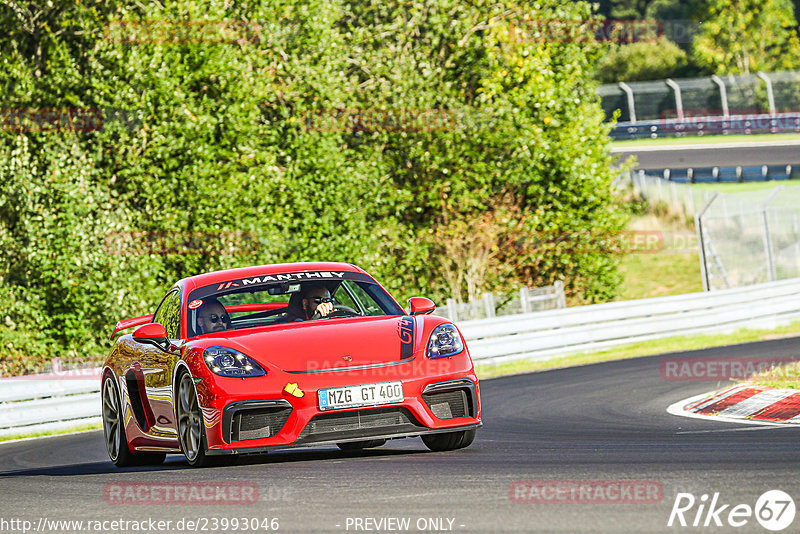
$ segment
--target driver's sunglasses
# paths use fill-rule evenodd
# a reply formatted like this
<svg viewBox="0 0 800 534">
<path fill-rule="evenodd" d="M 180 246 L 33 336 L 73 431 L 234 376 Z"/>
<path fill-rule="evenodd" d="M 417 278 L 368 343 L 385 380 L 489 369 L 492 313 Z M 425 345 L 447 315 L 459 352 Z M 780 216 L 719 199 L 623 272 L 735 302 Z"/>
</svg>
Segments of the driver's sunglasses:
<svg viewBox="0 0 800 534">
<path fill-rule="evenodd" d="M 333 298 L 329 297 L 313 297 L 313 301 L 317 304 L 324 303 L 328 303 L 333 302 Z"/>
<path fill-rule="evenodd" d="M 224 314 L 219 316 L 216 314 L 210 314 L 208 318 L 209 320 L 212 324 L 216 324 L 218 321 L 222 321 L 224 323 L 228 323 L 229 321 L 229 316 L 225 315 Z"/>
</svg>

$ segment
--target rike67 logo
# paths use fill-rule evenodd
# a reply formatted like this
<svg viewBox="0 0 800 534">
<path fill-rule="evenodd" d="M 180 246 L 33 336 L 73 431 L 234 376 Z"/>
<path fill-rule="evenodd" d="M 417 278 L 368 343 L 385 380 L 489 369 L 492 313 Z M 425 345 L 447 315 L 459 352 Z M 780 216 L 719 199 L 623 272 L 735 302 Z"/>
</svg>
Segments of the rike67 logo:
<svg viewBox="0 0 800 534">
<path fill-rule="evenodd" d="M 734 505 L 722 502 L 720 495 L 717 491 L 711 496 L 704 494 L 698 499 L 692 493 L 677 493 L 668 521 L 667 526 L 696 527 L 717 527 L 728 526 L 736 528 L 741 527 L 749 523 L 753 517 L 764 528 L 771 531 L 780 531 L 790 526 L 794 520 L 796 511 L 794 502 L 791 496 L 780 490 L 769 490 L 758 497 L 753 508 L 748 504 L 740 504 Z"/>
</svg>

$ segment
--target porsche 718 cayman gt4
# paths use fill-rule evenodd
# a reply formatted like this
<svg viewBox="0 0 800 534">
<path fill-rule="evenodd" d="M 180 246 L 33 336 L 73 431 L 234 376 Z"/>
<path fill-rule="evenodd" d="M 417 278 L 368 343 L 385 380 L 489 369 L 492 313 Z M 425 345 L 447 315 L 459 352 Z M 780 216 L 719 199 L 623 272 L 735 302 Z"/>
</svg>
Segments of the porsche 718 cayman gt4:
<svg viewBox="0 0 800 534">
<path fill-rule="evenodd" d="M 168 453 L 183 453 L 191 466 L 203 466 L 227 455 L 257 453 L 292 447 L 333 444 L 347 450 L 380 446 L 390 439 L 420 436 L 428 448 L 439 451 L 468 447 L 481 423 L 479 387 L 467 346 L 455 324 L 432 314 L 436 305 L 425 297 L 410 298 L 408 313 L 369 274 L 354 265 L 339 263 L 297 263 L 240 268 L 198 275 L 178 281 L 165 295 L 154 314 L 120 321 L 111 336 L 135 326 L 134 332 L 118 336 L 102 373 L 102 416 L 108 455 L 117 466 L 161 462 Z"/>
</svg>

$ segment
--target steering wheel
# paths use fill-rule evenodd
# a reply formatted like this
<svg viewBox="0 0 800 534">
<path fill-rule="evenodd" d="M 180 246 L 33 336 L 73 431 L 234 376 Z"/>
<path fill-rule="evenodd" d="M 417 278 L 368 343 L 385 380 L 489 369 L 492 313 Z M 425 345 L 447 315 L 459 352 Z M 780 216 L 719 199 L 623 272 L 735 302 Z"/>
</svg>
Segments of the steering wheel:
<svg viewBox="0 0 800 534">
<path fill-rule="evenodd" d="M 361 315 L 357 311 L 350 307 L 345 305 L 340 304 L 336 304 L 333 310 L 327 315 L 323 317 L 317 312 L 314 313 L 311 318 L 313 320 L 324 318 L 340 318 L 356 316 Z"/>
</svg>

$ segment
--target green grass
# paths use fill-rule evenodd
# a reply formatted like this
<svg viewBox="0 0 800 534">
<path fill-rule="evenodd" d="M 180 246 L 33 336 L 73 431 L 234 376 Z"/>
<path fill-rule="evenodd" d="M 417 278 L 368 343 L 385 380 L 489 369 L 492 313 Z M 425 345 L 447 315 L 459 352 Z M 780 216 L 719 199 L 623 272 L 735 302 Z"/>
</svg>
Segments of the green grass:
<svg viewBox="0 0 800 534">
<path fill-rule="evenodd" d="M 768 189 L 772 189 L 779 185 L 794 186 L 800 185 L 800 180 L 784 180 L 782 181 L 754 182 L 740 183 L 703 183 L 690 185 L 694 188 L 702 190 L 717 191 L 721 193 L 736 193 L 758 191 Z"/>
<path fill-rule="evenodd" d="M 102 423 L 97 423 L 95 424 L 88 424 L 65 429 L 25 434 L 19 434 L 4 436 L 0 436 L 0 442 L 2 442 L 26 438 L 40 437 L 67 434 L 84 431 L 102 429 Z"/>
<path fill-rule="evenodd" d="M 620 271 L 623 276 L 623 280 L 617 300 L 627 300 L 690 293 L 703 291 L 699 257 L 697 250 L 695 230 L 683 218 L 676 214 L 659 212 L 659 214 L 650 213 L 636 216 L 628 223 L 627 231 L 636 236 L 640 232 L 645 236 L 660 235 L 662 239 L 654 248 L 643 247 L 636 253 L 626 254 L 620 258 Z"/>
<path fill-rule="evenodd" d="M 678 336 L 625 345 L 600 351 L 574 353 L 544 361 L 522 360 L 493 365 L 476 363 L 476 371 L 480 380 L 509 375 L 543 371 L 631 358 L 702 349 L 786 337 L 800 336 L 800 320 L 787 325 L 772 329 L 740 329 L 731 333 L 719 334 L 703 334 L 688 336 Z"/>
<path fill-rule="evenodd" d="M 620 267 L 624 280 L 618 300 L 625 300 L 683 294 L 703 291 L 699 259 L 697 254 L 670 253 L 666 251 L 658 254 L 630 254 L 623 257 Z"/>
<path fill-rule="evenodd" d="M 719 135 L 709 136 L 677 137 L 661 137 L 654 139 L 645 139 L 616 141 L 611 144 L 615 148 L 625 148 L 639 146 L 662 146 L 696 144 L 723 143 L 745 142 L 780 141 L 800 141 L 800 134 L 757 134 L 755 135 Z"/>
<path fill-rule="evenodd" d="M 754 385 L 758 385 L 784 389 L 795 389 L 800 390 L 800 362 L 794 362 L 756 375 L 751 379 L 748 382 Z"/>
</svg>

